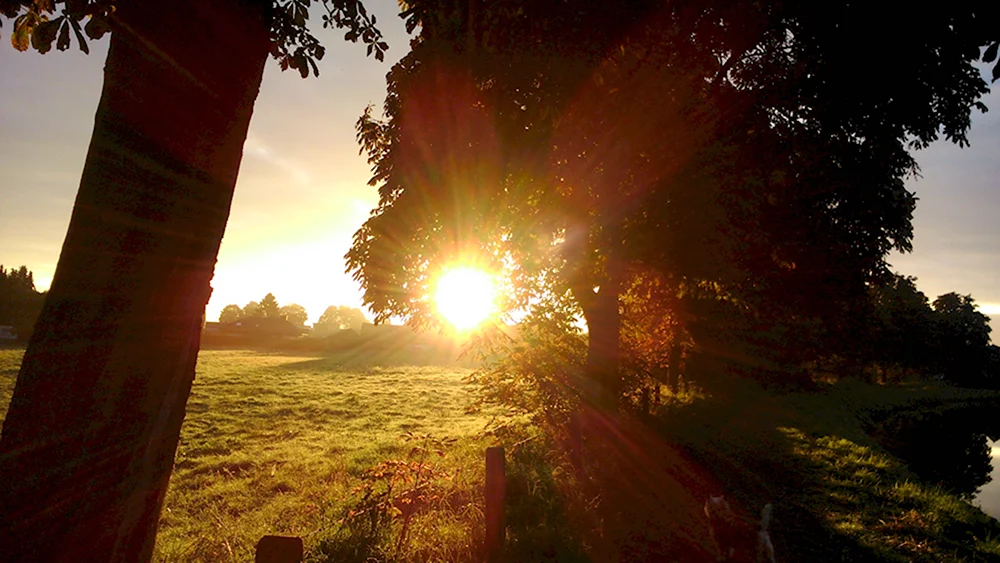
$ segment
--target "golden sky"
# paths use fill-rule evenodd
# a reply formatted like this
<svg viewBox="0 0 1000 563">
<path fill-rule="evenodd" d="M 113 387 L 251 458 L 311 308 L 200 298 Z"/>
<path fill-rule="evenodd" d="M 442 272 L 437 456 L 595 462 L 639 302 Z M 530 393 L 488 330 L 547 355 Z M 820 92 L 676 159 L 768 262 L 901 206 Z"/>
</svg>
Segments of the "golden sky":
<svg viewBox="0 0 1000 563">
<path fill-rule="evenodd" d="M 354 139 L 354 123 L 369 102 L 381 106 L 385 93 L 385 74 L 409 47 L 396 1 L 369 2 L 391 47 L 383 64 L 365 55 L 364 45 L 343 42 L 342 33 L 319 29 L 318 35 L 328 49 L 317 78 L 301 79 L 295 71 L 282 73 L 274 61 L 268 62 L 249 131 L 231 213 L 219 257 L 207 317 L 214 321 L 225 304 L 258 301 L 268 292 L 274 293 L 280 304 L 300 303 L 314 322 L 329 305 L 361 306 L 358 286 L 344 272 L 343 258 L 353 234 L 377 202 L 377 190 L 368 186 L 369 168 Z M 0 264 L 11 266 L 27 265 L 34 273 L 38 289 L 48 288 L 68 224 L 88 145 L 102 82 L 102 69 L 109 41 L 93 42 L 89 57 L 75 50 L 43 54 L 15 52 L 9 45 L 9 25 L 4 25 L 0 39 L 0 169 L 4 170 L 0 186 Z"/>
<path fill-rule="evenodd" d="M 221 250 L 207 315 L 213 321 L 226 303 L 246 304 L 272 291 L 281 304 L 300 303 L 314 322 L 328 305 L 360 305 L 360 289 L 344 272 L 343 258 L 353 235 L 377 200 L 377 192 L 366 184 L 370 174 L 364 157 L 359 155 L 352 126 L 367 104 L 381 105 L 384 95 L 384 75 L 409 46 L 395 0 L 368 1 L 391 47 L 385 64 L 366 57 L 363 46 L 343 42 L 341 32 L 319 32 L 328 50 L 318 78 L 302 79 L 294 71 L 283 73 L 272 60 L 268 63 L 246 145 L 230 219 Z M 10 26 L 4 25 L 0 42 L 0 265 L 30 267 L 40 290 L 47 288 L 55 268 L 85 158 L 100 91 L 107 40 L 92 43 L 89 57 L 74 50 L 43 55 L 15 52 L 8 43 Z M 941 142 L 917 154 L 924 176 L 908 185 L 918 193 L 914 254 L 890 258 L 897 271 L 919 277 L 918 285 L 931 299 L 950 290 L 973 295 L 987 313 L 1000 316 L 1000 220 L 1000 95 L 996 91 L 984 101 L 995 111 L 974 117 L 970 149 L 959 149 Z"/>
</svg>

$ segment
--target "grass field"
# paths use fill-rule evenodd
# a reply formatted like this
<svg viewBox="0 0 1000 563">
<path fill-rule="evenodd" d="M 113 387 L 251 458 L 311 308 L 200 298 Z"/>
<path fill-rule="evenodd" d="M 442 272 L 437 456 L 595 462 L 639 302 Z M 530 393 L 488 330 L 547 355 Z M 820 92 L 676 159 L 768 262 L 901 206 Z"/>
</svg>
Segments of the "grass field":
<svg viewBox="0 0 1000 563">
<path fill-rule="evenodd" d="M 475 522 L 482 510 L 475 492 L 483 479 L 483 455 L 489 441 L 479 437 L 486 421 L 483 415 L 464 414 L 470 397 L 462 380 L 468 368 L 347 366 L 340 359 L 267 355 L 252 351 L 202 351 L 158 533 L 155 562 L 252 561 L 254 544 L 265 534 L 303 536 L 308 551 L 315 551 L 319 541 L 330 538 L 352 497 L 350 493 L 365 470 L 385 459 L 405 459 L 411 446 L 399 438 L 408 431 L 458 439 L 438 464 L 455 475 L 446 485 L 451 491 L 460 490 L 465 501 L 448 512 L 450 521 L 435 521 L 435 539 L 431 543 L 420 537 L 430 531 L 416 521 L 407 544 L 422 552 L 413 557 L 435 559 L 435 550 L 451 553 L 473 549 Z M 6 412 L 22 352 L 4 349 L 0 355 L 0 415 Z"/>
<path fill-rule="evenodd" d="M 864 432 L 873 414 L 886 409 L 926 408 L 935 401 L 996 400 L 995 394 L 936 386 L 880 387 L 847 381 L 815 392 L 771 395 L 749 384 L 736 384 L 728 397 L 688 396 L 685 401 L 668 400 L 657 416 L 642 423 L 623 421 L 608 449 L 592 449 L 586 481 L 579 483 L 542 437 L 508 449 L 508 537 L 506 562 L 616 560 L 629 550 L 640 560 L 708 561 L 712 552 L 700 506 L 708 493 L 724 492 L 741 514 L 751 516 L 765 501 L 775 504 L 772 532 L 780 561 L 1000 561 L 1000 523 L 953 495 L 922 482 Z M 256 352 L 203 350 L 158 534 L 155 562 L 251 561 L 255 542 L 265 534 L 302 536 L 312 563 L 383 561 L 479 561 L 483 522 L 483 453 L 493 438 L 481 436 L 488 415 L 465 413 L 471 391 L 462 381 L 469 368 L 454 367 L 373 365 L 336 357 L 304 357 Z M 428 463 L 450 477 L 424 481 L 435 493 L 411 521 L 405 543 L 399 543 L 401 519 L 365 533 L 366 511 L 349 526 L 343 519 L 364 494 L 356 491 L 370 468 L 386 460 L 405 460 L 413 444 L 400 439 L 406 432 L 456 438 L 443 457 L 429 456 Z M 0 350 L 0 417 L 5 413 L 21 356 L 20 351 Z M 383 506 L 386 515 L 400 514 L 400 505 Z M 383 464 L 382 483 L 391 472 Z"/>
</svg>

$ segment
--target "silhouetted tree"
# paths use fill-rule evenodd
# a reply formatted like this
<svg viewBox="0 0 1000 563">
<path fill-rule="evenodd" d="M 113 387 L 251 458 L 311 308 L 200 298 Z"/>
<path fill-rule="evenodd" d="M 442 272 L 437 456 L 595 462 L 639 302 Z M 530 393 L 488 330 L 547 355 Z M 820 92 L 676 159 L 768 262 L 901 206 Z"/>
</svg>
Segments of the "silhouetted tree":
<svg viewBox="0 0 1000 563">
<path fill-rule="evenodd" d="M 280 317 L 280 308 L 273 294 L 269 293 L 260 301 L 260 309 L 259 316 L 262 316 L 266 318 L 276 318 Z"/>
<path fill-rule="evenodd" d="M 0 0 L 0 15 L 13 19 L 12 42 L 17 49 L 67 49 L 74 38 L 86 52 L 86 38 L 112 32 L 94 130 L 71 220 L 48 297 L 22 363 L 0 441 L 0 559 L 15 561 L 47 560 L 144 561 L 150 558 L 158 518 L 194 373 L 203 316 L 218 251 L 227 220 L 247 129 L 268 53 L 306 77 L 325 52 L 308 28 L 309 0 L 254 0 L 114 2 L 99 0 L 62 1 Z M 346 40 L 363 40 L 378 59 L 386 48 L 371 18 L 356 0 L 323 1 L 324 24 L 347 28 Z"/>
<path fill-rule="evenodd" d="M 308 314 L 306 310 L 303 306 L 296 304 L 290 304 L 280 308 L 279 313 L 280 317 L 284 318 L 297 327 L 302 327 L 308 321 Z"/>
<path fill-rule="evenodd" d="M 934 336 L 933 323 L 933 313 L 928 299 L 916 286 L 916 278 L 894 274 L 884 283 L 873 285 L 871 290 L 872 306 L 872 320 L 870 333 L 864 353 L 868 360 L 884 370 L 894 368 L 916 372 L 934 371 L 934 358 L 937 347 Z"/>
<path fill-rule="evenodd" d="M 261 307 L 260 303 L 255 301 L 251 301 L 246 304 L 243 308 L 243 317 L 260 317 L 264 316 Z"/>
<path fill-rule="evenodd" d="M 931 11 L 877 14 L 844 3 L 703 2 L 695 5 L 655 2 L 558 4 L 528 1 L 488 4 L 456 2 L 410 2 L 408 26 L 422 28 L 412 52 L 390 72 L 382 122 L 367 111 L 358 122 L 358 139 L 371 160 L 380 206 L 356 234 L 347 262 L 377 320 L 399 315 L 417 321 L 430 314 L 425 287 L 447 262 L 464 259 L 513 273 L 512 306 L 527 306 L 536 288 L 569 294 L 588 326 L 587 377 L 580 392 L 608 407 L 625 388 L 620 368 L 623 297 L 634 265 L 668 276 L 680 291 L 700 291 L 702 306 L 727 320 L 726 340 L 782 369 L 802 359 L 799 341 L 814 347 L 818 332 L 799 329 L 820 325 L 828 351 L 852 350 L 862 337 L 856 308 L 866 303 L 866 282 L 886 274 L 885 256 L 891 249 L 910 250 L 914 201 L 903 180 L 917 169 L 909 148 L 925 146 L 940 135 L 963 145 L 972 109 L 988 88 L 973 63 L 996 34 L 986 22 L 992 9 L 948 4 Z M 875 53 L 904 52 L 901 72 L 888 74 Z M 860 85 L 857 76 L 874 77 Z"/>
<path fill-rule="evenodd" d="M 972 296 L 952 293 L 942 295 L 935 299 L 932 305 L 935 313 L 933 329 L 936 342 L 935 350 L 937 367 L 949 380 L 960 385 L 979 386 L 985 383 L 991 355 L 989 317 L 979 312 Z"/>
<path fill-rule="evenodd" d="M 340 306 L 329 306 L 314 325 L 314 330 L 320 333 L 330 332 L 338 330 L 351 329 L 360 332 L 362 325 L 367 322 L 367 318 L 359 308 L 354 308 L 342 305 Z"/>
<path fill-rule="evenodd" d="M 33 331 L 34 325 L 44 302 L 46 294 L 36 291 L 33 278 L 33 273 L 24 266 L 14 269 L 7 270 L 0 264 L 0 325 L 8 325 L 13 326 L 20 342 L 27 342 Z"/>
<path fill-rule="evenodd" d="M 230 323 L 238 320 L 244 316 L 244 311 L 236 304 L 228 304 L 220 311 L 219 322 L 224 323 Z"/>
</svg>

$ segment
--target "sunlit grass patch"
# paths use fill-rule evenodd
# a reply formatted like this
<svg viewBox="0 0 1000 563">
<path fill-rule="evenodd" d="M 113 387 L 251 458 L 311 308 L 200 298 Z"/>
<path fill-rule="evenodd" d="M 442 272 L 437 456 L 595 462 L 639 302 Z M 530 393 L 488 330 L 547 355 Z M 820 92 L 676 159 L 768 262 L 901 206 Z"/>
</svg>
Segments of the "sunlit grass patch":
<svg viewBox="0 0 1000 563">
<path fill-rule="evenodd" d="M 809 418 L 809 433 L 797 428 L 785 427 L 779 429 L 787 438 L 795 455 L 800 458 L 804 469 L 809 467 L 811 487 L 805 487 L 797 501 L 822 517 L 833 530 L 855 540 L 881 561 L 952 561 L 979 560 L 988 554 L 996 554 L 998 543 L 994 538 L 1000 533 L 1000 524 L 957 496 L 936 486 L 919 482 L 902 463 L 866 438 L 858 441 L 823 432 L 824 428 L 844 430 L 846 424 L 845 413 L 841 412 L 826 420 L 821 415 Z M 859 428 L 844 433 L 859 436 Z M 862 400 L 841 402 L 858 405 Z M 855 426 L 862 422 L 855 418 Z"/>
<path fill-rule="evenodd" d="M 7 412 L 14 388 L 24 351 L 23 349 L 11 348 L 5 349 L 0 347 L 0 422 L 4 419 Z"/>
<path fill-rule="evenodd" d="M 405 456 L 406 446 L 399 438 L 407 430 L 460 438 L 445 461 L 458 476 L 455 487 L 472 487 L 465 475 L 477 480 L 476 469 L 481 463 L 485 444 L 477 438 L 486 419 L 464 413 L 469 399 L 463 378 L 467 370 L 429 367 L 377 367 L 353 365 L 345 370 L 336 359 L 295 357 L 235 351 L 202 351 L 158 534 L 155 561 L 252 561 L 254 547 L 261 536 L 268 534 L 303 536 L 308 551 L 331 532 L 360 477 L 369 467 L 385 459 Z M 442 550 L 470 543 L 471 525 L 450 531 Z M 454 527 L 441 522 L 442 533 Z"/>
</svg>

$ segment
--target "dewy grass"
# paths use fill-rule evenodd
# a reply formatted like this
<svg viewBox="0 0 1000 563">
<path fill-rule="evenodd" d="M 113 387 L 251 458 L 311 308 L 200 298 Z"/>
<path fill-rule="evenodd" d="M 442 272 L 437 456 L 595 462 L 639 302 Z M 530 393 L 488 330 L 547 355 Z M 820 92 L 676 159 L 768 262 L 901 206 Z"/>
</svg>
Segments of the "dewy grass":
<svg viewBox="0 0 1000 563">
<path fill-rule="evenodd" d="M 407 431 L 459 438 L 459 442 L 442 462 L 460 473 L 481 465 L 485 443 L 475 438 L 483 429 L 485 418 L 464 414 L 469 397 L 463 380 L 465 369 L 418 367 L 341 367 L 337 359 L 294 357 L 233 351 L 202 351 L 158 534 L 155 561 L 252 561 L 254 544 L 265 534 L 303 536 L 308 551 L 336 525 L 361 474 L 380 461 L 407 455 L 400 437 Z M 451 543 L 469 543 L 470 530 Z"/>
<path fill-rule="evenodd" d="M 2 428 L 2 422 L 5 418 L 13 392 L 18 372 L 23 354 L 23 349 L 4 349 L 0 348 L 0 428 Z"/>
<path fill-rule="evenodd" d="M 726 492 L 754 510 L 766 501 L 774 504 L 773 538 L 784 560 L 909 561 L 995 561 L 1000 553 L 1000 524 L 952 493 L 919 481 L 900 460 L 890 455 L 865 431 L 876 412 L 951 404 L 997 397 L 994 393 L 924 385 L 887 388 L 850 381 L 815 392 L 773 396 L 748 387 L 726 399 L 706 399 L 665 414 L 663 423 L 678 442 L 684 443 L 714 476 L 731 488 Z"/>
<path fill-rule="evenodd" d="M 161 519 L 154 561 L 251 561 L 256 540 L 266 534 L 303 536 L 311 563 L 363 561 L 374 553 L 379 561 L 478 561 L 483 537 L 483 454 L 490 441 L 479 437 L 489 414 L 465 414 L 469 396 L 464 367 L 391 367 L 367 365 L 358 358 L 315 358 L 253 352 L 203 350 Z M 815 392 L 773 396 L 747 383 L 734 383 L 727 397 L 699 395 L 664 403 L 652 427 L 666 442 L 687 452 L 674 470 L 698 477 L 691 484 L 712 482 L 719 490 L 695 490 L 693 497 L 722 491 L 749 516 L 767 501 L 775 505 L 771 530 L 779 561 L 1000 561 L 1000 524 L 949 492 L 923 483 L 865 432 L 879 414 L 897 408 L 935 409 L 977 400 L 995 400 L 997 395 L 924 384 L 889 388 L 846 382 Z M 590 561 L 598 507 L 537 429 L 526 428 L 523 436 L 508 443 L 507 561 Z M 356 489 L 366 471 L 384 460 L 406 460 L 410 446 L 399 438 L 407 432 L 458 438 L 435 463 L 452 477 L 435 481 L 434 501 L 412 519 L 405 543 L 398 547 L 399 519 L 382 529 L 380 537 L 351 536 L 343 523 L 350 507 L 358 505 Z M 0 414 L 5 414 L 23 352 L 0 349 Z M 674 521 L 674 528 L 699 523 Z M 688 512 L 699 515 L 701 506 L 690 506 Z"/>
</svg>

